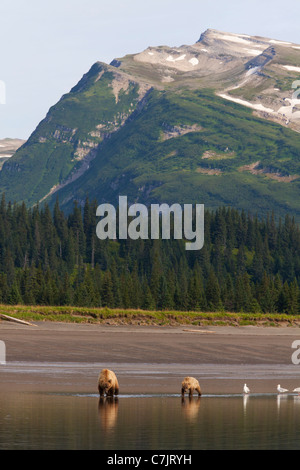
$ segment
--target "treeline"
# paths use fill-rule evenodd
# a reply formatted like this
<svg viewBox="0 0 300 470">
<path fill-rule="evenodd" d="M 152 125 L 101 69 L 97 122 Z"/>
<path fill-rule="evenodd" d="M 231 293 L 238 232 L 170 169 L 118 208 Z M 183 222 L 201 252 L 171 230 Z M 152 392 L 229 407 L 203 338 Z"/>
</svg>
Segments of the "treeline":
<svg viewBox="0 0 300 470">
<path fill-rule="evenodd" d="M 153 310 L 191 310 L 212 311 L 221 310 L 241 312 L 272 312 L 296 314 L 300 313 L 300 232 L 298 226 L 290 216 L 276 222 L 273 214 L 263 220 L 230 208 L 221 208 L 215 212 L 205 211 L 205 244 L 203 250 L 186 252 L 184 240 L 152 240 L 100 241 L 96 235 L 96 213 L 97 203 L 87 201 L 82 209 L 75 203 L 72 213 L 64 215 L 57 201 L 52 213 L 47 205 L 28 208 L 23 204 L 6 203 L 4 194 L 0 204 L 0 304 L 51 305 L 71 305 L 85 307 L 131 308 Z"/>
</svg>

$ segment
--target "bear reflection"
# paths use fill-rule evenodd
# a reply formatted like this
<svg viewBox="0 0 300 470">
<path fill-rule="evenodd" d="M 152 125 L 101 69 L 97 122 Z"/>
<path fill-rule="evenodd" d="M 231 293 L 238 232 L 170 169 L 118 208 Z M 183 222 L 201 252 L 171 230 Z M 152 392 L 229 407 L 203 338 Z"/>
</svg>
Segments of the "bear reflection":
<svg viewBox="0 0 300 470">
<path fill-rule="evenodd" d="M 105 397 L 107 398 L 100 397 L 98 405 L 98 409 L 101 423 L 103 430 L 109 431 L 109 430 L 113 429 L 116 423 L 118 414 L 118 408 L 119 402 L 118 398 L 114 397 Z"/>
<path fill-rule="evenodd" d="M 189 397 L 188 398 L 182 397 L 181 401 L 182 405 L 182 408 L 186 418 L 189 420 L 193 420 L 197 417 L 199 410 L 201 399 L 200 395 L 197 398 Z"/>
</svg>

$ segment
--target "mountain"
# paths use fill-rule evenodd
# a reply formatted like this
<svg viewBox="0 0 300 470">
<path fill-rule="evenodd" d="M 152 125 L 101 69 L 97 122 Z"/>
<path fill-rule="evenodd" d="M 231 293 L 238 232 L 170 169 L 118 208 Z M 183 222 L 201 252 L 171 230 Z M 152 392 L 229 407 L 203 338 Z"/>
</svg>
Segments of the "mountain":
<svg viewBox="0 0 300 470">
<path fill-rule="evenodd" d="M 8 138 L 4 139 L 0 139 L 0 169 L 1 169 L 5 161 L 6 161 L 13 156 L 13 155 L 17 150 L 19 148 L 25 143 L 25 141 L 21 139 L 17 139 Z"/>
<path fill-rule="evenodd" d="M 300 103 L 299 95 L 300 46 L 292 43 L 259 37 L 207 30 L 194 45 L 148 47 L 145 51 L 113 60 L 111 64 L 96 62 L 79 82 L 52 107 L 24 145 L 3 166 L 0 176 L 0 190 L 5 192 L 7 199 L 33 204 L 46 200 L 51 206 L 58 196 L 62 209 L 71 210 L 75 198 L 82 205 L 86 198 L 117 204 L 119 195 L 127 195 L 129 200 L 148 204 L 154 202 L 203 203 L 211 209 L 224 205 L 251 211 L 263 215 L 274 209 L 276 215 L 292 214 L 300 221 L 299 191 L 300 187 Z"/>
</svg>

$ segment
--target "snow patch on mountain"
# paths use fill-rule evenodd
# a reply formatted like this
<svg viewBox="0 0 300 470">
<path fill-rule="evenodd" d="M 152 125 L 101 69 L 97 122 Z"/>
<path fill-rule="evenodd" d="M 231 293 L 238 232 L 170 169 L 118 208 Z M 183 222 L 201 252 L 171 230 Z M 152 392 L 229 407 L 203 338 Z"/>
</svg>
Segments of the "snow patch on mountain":
<svg viewBox="0 0 300 470">
<path fill-rule="evenodd" d="M 190 63 L 193 65 L 198 65 L 199 64 L 199 60 L 196 58 L 192 58 L 189 60 L 189 64 Z"/>
<path fill-rule="evenodd" d="M 265 112 L 270 113 L 274 113 L 274 111 L 272 108 L 268 108 L 266 107 L 261 103 L 256 104 L 248 101 L 237 98 L 224 94 L 217 95 L 225 99 L 242 105 L 256 110 Z"/>
<path fill-rule="evenodd" d="M 281 41 L 272 39 L 269 41 L 271 44 L 284 45 L 292 45 L 292 43 L 284 41 Z"/>
<path fill-rule="evenodd" d="M 283 68 L 288 69 L 286 70 L 291 71 L 300 72 L 300 67 L 287 65 L 283 65 Z"/>
<path fill-rule="evenodd" d="M 222 40 L 226 41 L 230 41 L 245 45 L 252 45 L 253 43 L 253 42 L 246 40 L 239 36 L 235 35 L 228 35 L 220 34 L 216 36 L 219 36 Z"/>
</svg>

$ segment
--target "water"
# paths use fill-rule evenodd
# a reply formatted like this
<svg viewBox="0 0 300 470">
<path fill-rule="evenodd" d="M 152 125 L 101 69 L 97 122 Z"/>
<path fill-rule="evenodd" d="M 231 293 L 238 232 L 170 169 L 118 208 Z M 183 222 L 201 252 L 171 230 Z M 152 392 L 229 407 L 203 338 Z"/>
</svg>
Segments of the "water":
<svg viewBox="0 0 300 470">
<path fill-rule="evenodd" d="M 205 395 L 199 398 L 181 400 L 180 395 L 122 395 L 117 400 L 105 399 L 100 401 L 98 395 L 58 393 L 21 393 L 8 394 L 0 393 L 0 450 L 39 450 L 63 449 L 68 450 L 165 450 L 170 449 L 177 450 L 274 449 L 300 449 L 300 397 L 295 395 L 258 394 L 245 397 L 241 395 Z"/>
</svg>

